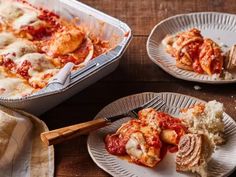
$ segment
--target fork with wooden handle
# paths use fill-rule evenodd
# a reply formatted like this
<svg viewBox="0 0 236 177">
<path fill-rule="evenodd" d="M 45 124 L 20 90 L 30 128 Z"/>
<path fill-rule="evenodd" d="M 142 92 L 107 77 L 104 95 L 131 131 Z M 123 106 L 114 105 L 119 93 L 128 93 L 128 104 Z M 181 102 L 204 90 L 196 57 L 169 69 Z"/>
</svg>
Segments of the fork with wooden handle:
<svg viewBox="0 0 236 177">
<path fill-rule="evenodd" d="M 64 142 L 65 141 L 73 138 L 83 134 L 86 134 L 90 132 L 106 126 L 110 124 L 115 121 L 125 117 L 129 117 L 136 118 L 138 117 L 138 112 L 143 109 L 146 108 L 151 107 L 156 109 L 157 110 L 164 106 L 165 102 L 158 96 L 156 96 L 150 100 L 139 107 L 133 109 L 128 111 L 128 112 L 118 115 L 110 117 L 103 118 L 99 118 L 86 122 L 73 125 L 57 129 L 50 131 L 42 133 L 41 134 L 41 139 L 47 146 L 52 145 Z"/>
</svg>

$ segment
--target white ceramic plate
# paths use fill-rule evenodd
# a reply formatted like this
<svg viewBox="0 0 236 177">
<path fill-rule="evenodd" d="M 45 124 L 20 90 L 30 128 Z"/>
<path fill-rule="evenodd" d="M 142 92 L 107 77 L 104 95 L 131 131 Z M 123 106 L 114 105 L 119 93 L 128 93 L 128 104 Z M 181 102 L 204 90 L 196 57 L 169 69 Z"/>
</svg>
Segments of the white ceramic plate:
<svg viewBox="0 0 236 177">
<path fill-rule="evenodd" d="M 89 153 L 95 163 L 101 168 L 113 176 L 126 177 L 174 177 L 195 176 L 190 173 L 177 173 L 175 170 L 175 153 L 168 153 L 158 166 L 154 168 L 150 168 L 137 165 L 129 162 L 116 156 L 110 154 L 106 151 L 104 142 L 104 138 L 108 133 L 112 133 L 116 131 L 120 126 L 120 125 L 128 120 L 128 117 L 115 122 L 111 125 L 94 132 L 89 135 L 87 144 Z M 203 101 L 189 96 L 173 93 L 163 92 L 165 93 L 155 93 L 147 92 L 122 98 L 110 104 L 104 108 L 98 113 L 96 117 L 103 117 L 115 115 L 141 105 L 157 95 L 160 95 L 162 99 L 166 101 L 166 105 L 160 110 L 168 113 L 172 115 L 178 115 L 180 108 L 186 108 L 198 102 L 205 102 Z M 209 172 L 210 176 L 218 177 L 219 176 L 226 176 L 233 172 L 236 166 L 236 124 L 234 120 L 226 114 L 224 112 L 225 132 L 227 143 L 221 146 L 217 149 L 213 155 L 212 159 L 209 163 Z"/>
<path fill-rule="evenodd" d="M 161 42 L 162 42 L 166 35 L 171 35 L 176 34 L 180 32 L 188 30 L 195 27 L 201 30 L 203 36 L 207 37 L 212 39 L 222 46 L 223 51 L 227 51 L 232 45 L 236 44 L 236 38 L 232 36 L 236 36 L 236 15 L 223 13 L 209 12 L 200 12 L 202 13 L 197 13 L 183 14 L 171 17 L 161 22 L 154 27 L 148 39 L 147 44 L 147 51 L 149 56 L 151 60 L 165 71 L 174 77 L 179 78 L 185 80 L 213 84 L 217 84 L 236 83 L 236 73 L 232 73 L 235 79 L 229 80 L 216 80 L 212 77 L 205 74 L 198 74 L 192 71 L 189 71 L 177 68 L 175 64 L 175 59 L 166 52 L 164 47 Z"/>
</svg>

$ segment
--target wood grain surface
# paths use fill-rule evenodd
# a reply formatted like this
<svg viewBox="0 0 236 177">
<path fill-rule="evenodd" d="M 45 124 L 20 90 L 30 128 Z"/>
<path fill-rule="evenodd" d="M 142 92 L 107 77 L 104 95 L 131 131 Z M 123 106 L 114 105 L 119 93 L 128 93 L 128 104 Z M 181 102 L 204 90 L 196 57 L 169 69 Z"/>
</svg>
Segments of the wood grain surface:
<svg viewBox="0 0 236 177">
<path fill-rule="evenodd" d="M 148 34 L 155 25 L 165 18 L 178 14 L 184 13 L 204 11 L 214 11 L 232 13 L 236 12 L 236 7 L 235 0 L 127 0 L 83 0 L 81 1 L 93 7 L 119 19 L 127 23 L 132 29 L 134 37 L 130 45 L 121 60 L 119 67 L 110 75 L 84 90 L 58 106 L 41 116 L 51 130 L 62 127 L 90 120 L 105 106 L 116 99 L 132 94 L 149 91 L 158 92 L 164 92 L 168 91 L 186 94 L 197 97 L 206 101 L 214 99 L 224 103 L 226 108 L 227 113 L 236 119 L 236 84 L 214 86 L 214 85 L 201 84 L 184 81 L 174 78 L 163 71 L 157 66 L 150 61 L 147 55 L 145 46 Z M 86 144 L 87 136 L 82 136 L 62 144 L 55 146 L 55 176 L 62 177 L 105 177 L 109 175 L 97 167 L 90 157 L 88 153 Z M 195 90 L 194 85 L 199 85 L 201 90 Z M 232 176 L 236 176 L 235 172 Z"/>
</svg>

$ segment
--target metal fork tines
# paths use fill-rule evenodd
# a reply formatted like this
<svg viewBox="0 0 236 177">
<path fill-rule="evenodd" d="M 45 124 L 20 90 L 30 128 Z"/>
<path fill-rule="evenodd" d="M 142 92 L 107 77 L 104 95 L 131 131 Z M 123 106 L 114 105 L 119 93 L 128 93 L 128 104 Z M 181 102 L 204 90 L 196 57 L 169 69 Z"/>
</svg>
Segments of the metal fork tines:
<svg viewBox="0 0 236 177">
<path fill-rule="evenodd" d="M 159 95 L 149 100 L 149 101 L 138 107 L 128 111 L 128 112 L 115 116 L 110 117 L 106 118 L 108 121 L 113 122 L 122 118 L 127 117 L 137 118 L 138 116 L 138 112 L 143 109 L 146 108 L 153 108 L 157 110 L 161 109 L 165 104 L 165 101 L 162 99 L 161 99 Z"/>
</svg>

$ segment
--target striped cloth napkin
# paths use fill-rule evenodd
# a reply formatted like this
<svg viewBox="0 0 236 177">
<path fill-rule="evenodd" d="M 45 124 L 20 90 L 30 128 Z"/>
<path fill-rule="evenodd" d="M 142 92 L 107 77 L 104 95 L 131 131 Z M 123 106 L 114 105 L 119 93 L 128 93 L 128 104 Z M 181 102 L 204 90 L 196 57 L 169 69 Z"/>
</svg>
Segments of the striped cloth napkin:
<svg viewBox="0 0 236 177">
<path fill-rule="evenodd" d="M 40 133 L 48 130 L 47 126 L 43 122 L 37 118 L 27 113 L 19 111 L 14 111 L 4 107 L 0 105 L 0 177 L 49 177 L 53 177 L 54 171 L 54 151 L 53 147 L 48 147 L 43 144 L 40 139 Z"/>
</svg>

